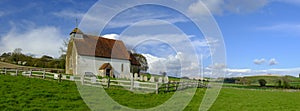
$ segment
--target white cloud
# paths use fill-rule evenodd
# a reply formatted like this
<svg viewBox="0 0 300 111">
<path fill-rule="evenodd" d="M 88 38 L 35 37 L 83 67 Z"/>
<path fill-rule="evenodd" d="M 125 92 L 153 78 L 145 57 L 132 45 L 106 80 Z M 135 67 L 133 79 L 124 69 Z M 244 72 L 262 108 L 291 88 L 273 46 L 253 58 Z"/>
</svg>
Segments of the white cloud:
<svg viewBox="0 0 300 111">
<path fill-rule="evenodd" d="M 145 56 L 148 62 L 149 68 L 148 72 L 152 74 L 158 74 L 161 72 L 168 72 L 166 73 L 170 76 L 184 77 L 183 76 L 191 77 L 195 77 L 199 76 L 199 73 L 196 73 L 200 71 L 199 66 L 199 65 L 196 61 L 192 61 L 185 57 L 187 57 L 188 56 L 180 52 L 176 52 L 178 53 L 175 55 L 171 55 L 167 57 L 157 57 L 150 54 L 143 54 L 141 55 Z"/>
<path fill-rule="evenodd" d="M 285 68 L 269 69 L 256 70 L 252 69 L 233 69 L 227 68 L 226 71 L 226 77 L 238 77 L 247 76 L 264 75 L 282 75 L 280 76 L 289 75 L 298 77 L 300 72 L 300 67 L 295 67 L 297 68 Z"/>
<path fill-rule="evenodd" d="M 141 35 L 131 36 L 124 34 L 118 38 L 123 41 L 128 48 L 128 50 L 132 50 L 132 49 L 138 53 L 142 53 L 147 59 L 150 67 L 149 72 L 157 74 L 160 72 L 168 72 L 168 74 L 172 74 L 174 76 L 179 76 L 182 70 L 184 76 L 192 77 L 196 77 L 199 71 L 200 66 L 198 62 L 200 62 L 200 55 L 203 55 L 204 59 L 208 59 L 211 55 L 212 49 L 210 49 L 209 45 L 216 45 L 217 40 L 215 40 L 197 39 L 192 35 L 185 37 L 187 35 L 177 34 L 158 34 L 150 35 L 152 34 L 146 35 L 148 34 Z M 226 65 L 218 64 L 214 64 L 215 68 L 224 68 Z M 116 34 L 106 34 L 108 35 L 119 36 Z M 192 46 L 197 49 L 194 52 Z M 196 60 L 193 56 L 199 56 Z M 185 39 L 193 39 L 191 41 Z M 207 75 L 210 76 L 212 75 Z"/>
<path fill-rule="evenodd" d="M 248 73 L 252 71 L 251 69 L 227 69 L 226 71 L 229 73 Z"/>
<path fill-rule="evenodd" d="M 110 22 L 107 27 L 110 28 L 124 27 L 132 25 L 138 22 L 144 21 L 147 20 L 146 22 L 143 22 L 137 25 L 138 26 L 147 26 L 158 25 L 162 25 L 158 22 L 154 22 L 149 20 L 154 19 L 155 19 L 167 21 L 172 24 L 175 23 L 189 21 L 181 15 L 175 13 L 171 13 L 167 11 L 163 10 L 155 11 L 155 8 L 147 9 L 149 8 L 143 8 L 139 9 L 133 8 L 134 9 L 126 10 L 126 11 L 121 13 L 118 15 L 111 21 Z"/>
<path fill-rule="evenodd" d="M 276 24 L 269 26 L 265 26 L 259 27 L 256 29 L 263 31 L 271 31 L 273 33 L 283 33 L 284 37 L 288 37 L 286 36 L 289 35 L 289 34 L 293 36 L 297 35 L 298 36 L 300 35 L 300 31 L 299 33 L 300 28 L 300 24 L 298 23 L 290 24 L 292 23 L 285 23 L 281 24 Z"/>
<path fill-rule="evenodd" d="M 253 60 L 254 64 L 259 65 L 260 65 L 266 62 L 267 61 L 263 58 L 259 59 L 257 59 Z"/>
<path fill-rule="evenodd" d="M 82 18 L 84 15 L 84 13 L 71 11 L 72 10 L 62 10 L 62 11 L 51 13 L 54 15 L 58 17 L 67 18 L 72 18 L 73 19 L 78 18 Z"/>
<path fill-rule="evenodd" d="M 275 58 L 273 58 L 269 60 L 269 65 L 277 65 L 278 63 Z"/>
<path fill-rule="evenodd" d="M 262 59 L 257 59 L 253 60 L 253 63 L 257 65 L 259 65 L 263 64 L 267 62 L 264 58 L 260 58 Z M 275 58 L 271 58 L 268 62 L 268 63 L 270 66 L 273 65 L 277 65 L 278 63 Z"/>
<path fill-rule="evenodd" d="M 9 31 L 11 32 L 9 32 L 0 39 L 0 52 L 10 52 L 14 50 L 16 48 L 21 48 L 23 49 L 23 53 L 28 54 L 33 54 L 37 56 L 48 55 L 56 57 L 60 57 L 59 49 L 62 45 L 63 40 L 65 36 L 61 34 L 60 30 L 54 27 L 47 26 L 45 27 L 40 27 L 26 30 L 25 32 L 19 32 L 14 28 Z"/>
<path fill-rule="evenodd" d="M 192 15 L 207 15 L 205 7 L 204 8 L 203 3 L 209 10 L 213 15 L 222 15 L 226 12 L 235 13 L 239 14 L 240 13 L 248 13 L 253 12 L 263 7 L 269 3 L 269 0 L 199 0 L 196 2 L 191 4 L 188 8 L 188 12 Z"/>
<path fill-rule="evenodd" d="M 102 36 L 102 37 L 110 39 L 120 40 L 119 39 L 120 36 L 117 34 L 106 34 Z"/>
<path fill-rule="evenodd" d="M 233 13 L 248 13 L 253 12 L 265 6 L 269 3 L 269 0 L 227 0 L 225 6 L 224 5 L 225 9 L 226 10 Z"/>
<path fill-rule="evenodd" d="M 210 12 L 217 15 L 221 15 L 223 12 L 222 6 L 224 3 L 224 1 L 222 0 L 198 0 L 197 2 L 193 3 L 188 7 L 188 11 L 186 12 L 188 12 L 192 15 L 207 15 L 206 7 L 208 8 Z"/>
</svg>

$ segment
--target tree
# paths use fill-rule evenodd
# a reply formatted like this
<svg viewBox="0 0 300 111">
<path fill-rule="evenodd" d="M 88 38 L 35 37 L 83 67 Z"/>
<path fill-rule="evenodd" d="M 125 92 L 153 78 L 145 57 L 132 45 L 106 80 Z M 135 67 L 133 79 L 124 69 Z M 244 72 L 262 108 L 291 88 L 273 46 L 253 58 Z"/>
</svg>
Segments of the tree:
<svg viewBox="0 0 300 111">
<path fill-rule="evenodd" d="M 53 60 L 53 57 L 45 55 L 43 55 L 40 59 L 43 61 L 48 61 Z"/>
<path fill-rule="evenodd" d="M 160 72 L 160 74 L 164 77 L 168 74 L 165 72 Z"/>
<path fill-rule="evenodd" d="M 262 85 L 262 87 L 265 86 L 266 86 L 267 81 L 264 79 L 259 79 L 258 81 L 261 87 Z"/>
<path fill-rule="evenodd" d="M 62 54 L 62 55 L 66 54 L 69 41 L 69 38 L 68 38 L 64 40 L 63 41 L 61 48 L 60 46 L 60 51 Z"/>
<path fill-rule="evenodd" d="M 145 71 L 147 71 L 149 67 L 148 66 L 147 60 L 146 57 L 141 54 L 135 53 L 133 55 L 140 64 L 141 66 L 140 65 L 140 70 Z"/>
<path fill-rule="evenodd" d="M 289 83 L 290 81 L 287 76 L 283 76 L 285 77 L 282 77 L 283 85 L 284 88 L 290 88 L 290 84 Z"/>
<path fill-rule="evenodd" d="M 17 48 L 15 49 L 14 49 L 13 53 L 16 54 L 22 54 L 22 49 L 21 48 Z"/>
<path fill-rule="evenodd" d="M 11 56 L 11 53 L 4 53 L 0 56 L 5 58 Z"/>
<path fill-rule="evenodd" d="M 276 79 L 275 82 L 277 86 L 277 87 L 281 87 L 282 85 L 282 80 L 280 79 Z"/>
</svg>

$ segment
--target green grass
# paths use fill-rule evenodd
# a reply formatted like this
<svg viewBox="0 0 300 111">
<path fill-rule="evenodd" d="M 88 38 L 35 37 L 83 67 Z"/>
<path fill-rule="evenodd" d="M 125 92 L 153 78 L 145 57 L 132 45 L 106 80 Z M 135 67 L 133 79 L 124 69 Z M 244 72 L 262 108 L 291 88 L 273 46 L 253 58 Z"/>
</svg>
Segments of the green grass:
<svg viewBox="0 0 300 111">
<path fill-rule="evenodd" d="M 90 110 L 83 101 L 77 90 L 76 84 L 74 82 L 64 81 L 60 83 L 54 80 L 43 80 L 41 79 L 18 76 L 0 75 L 0 110 L 85 110 L 83 111 Z M 209 111 L 251 111 L 255 110 L 272 111 L 280 111 L 284 110 L 295 111 L 300 109 L 300 91 L 286 90 L 270 90 L 250 89 L 246 89 L 237 87 L 233 88 L 226 87 L 222 89 L 217 99 Z M 164 103 L 166 101 L 173 96 L 174 92 L 168 93 L 162 92 L 158 94 L 137 94 L 124 89 L 114 88 L 110 88 L 105 91 L 117 102 L 122 105 L 137 109 L 141 109 L 154 107 Z M 185 109 L 185 111 L 196 111 L 199 107 L 206 90 L 199 88 L 190 102 Z"/>
<path fill-rule="evenodd" d="M 112 89 L 106 89 L 106 91 L 109 95 L 109 96 L 122 105 L 133 108 L 142 109 L 154 107 L 158 105 L 162 104 L 170 98 L 173 94 L 173 92 L 164 94 L 157 94 L 153 93 L 149 94 L 137 94 L 124 89 L 116 89 L 110 88 Z"/>
<path fill-rule="evenodd" d="M 210 110 L 213 111 L 220 111 L 218 110 L 227 111 L 238 111 L 242 110 L 243 111 L 294 111 L 299 110 L 300 106 L 300 102 L 298 102 L 300 99 L 300 92 L 275 91 L 257 90 L 237 89 L 227 88 L 223 88 L 217 100 L 211 108 Z"/>
<path fill-rule="evenodd" d="M 0 75 L 0 109 L 3 110 L 89 110 L 89 109 L 82 100 L 82 99 L 77 90 L 75 83 L 66 81 L 60 83 L 56 81 L 49 80 L 45 80 L 33 78 L 29 78 L 20 76 L 10 76 Z"/>
</svg>

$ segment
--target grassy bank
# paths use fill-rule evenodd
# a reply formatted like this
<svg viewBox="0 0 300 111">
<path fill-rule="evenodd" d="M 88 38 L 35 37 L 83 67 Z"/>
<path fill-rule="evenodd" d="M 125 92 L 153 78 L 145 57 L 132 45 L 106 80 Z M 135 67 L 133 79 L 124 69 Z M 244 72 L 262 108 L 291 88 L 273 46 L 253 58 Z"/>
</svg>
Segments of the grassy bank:
<svg viewBox="0 0 300 111">
<path fill-rule="evenodd" d="M 87 106 L 83 101 L 77 90 L 76 84 L 74 82 L 64 81 L 60 83 L 56 81 L 52 80 L 45 80 L 34 78 L 29 78 L 20 76 L 16 76 L 0 75 L 0 109 L 3 110 L 85 110 L 83 111 L 90 110 Z M 218 98 L 213 105 L 210 110 L 213 111 L 237 111 L 244 110 L 242 111 L 263 110 L 267 111 L 280 110 L 296 110 L 300 109 L 300 103 L 298 102 L 300 99 L 300 91 L 269 90 L 253 89 L 248 89 L 240 88 L 234 87 L 236 88 L 223 88 L 220 93 Z M 137 109 L 150 108 L 162 104 L 170 98 L 174 93 L 145 94 L 137 94 L 126 90 L 122 90 L 115 88 L 106 89 L 106 91 L 114 100 L 122 105 Z M 194 97 L 185 109 L 185 111 L 193 111 L 198 110 L 203 96 L 205 92 L 205 89 L 198 89 Z"/>
<path fill-rule="evenodd" d="M 0 109 L 3 110 L 89 110 L 89 109 L 82 100 L 82 99 L 77 90 L 75 83 L 66 81 L 59 83 L 57 81 L 37 79 L 38 78 L 30 78 L 19 76 L 10 76 L 0 75 Z"/>
</svg>

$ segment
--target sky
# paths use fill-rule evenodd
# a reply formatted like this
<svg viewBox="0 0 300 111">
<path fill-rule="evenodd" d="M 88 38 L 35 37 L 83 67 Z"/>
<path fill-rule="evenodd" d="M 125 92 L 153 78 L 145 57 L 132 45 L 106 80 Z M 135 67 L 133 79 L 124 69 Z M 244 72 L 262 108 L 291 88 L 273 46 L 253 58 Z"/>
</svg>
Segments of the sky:
<svg viewBox="0 0 300 111">
<path fill-rule="evenodd" d="M 123 1 L 95 0 L 21 0 L 17 1 L 5 0 L 0 0 L 0 53 L 11 52 L 16 48 L 22 48 L 23 53 L 36 56 L 49 55 L 54 57 L 58 57 L 62 54 L 58 48 L 62 47 L 63 41 L 69 39 L 69 34 L 76 26 L 76 19 L 78 19 L 79 28 L 85 33 L 95 35 L 100 35 L 107 38 L 122 40 L 128 48 L 142 54 L 147 57 L 150 67 L 149 72 L 158 73 L 165 71 L 176 76 L 180 68 L 185 73 L 192 75 L 199 72 L 201 61 L 204 65 L 204 75 L 210 75 L 209 71 L 218 64 L 211 65 L 212 58 L 219 53 L 220 43 L 224 43 L 226 63 L 218 66 L 226 66 L 226 76 L 244 76 L 266 74 L 273 74 L 299 76 L 300 70 L 300 43 L 300 14 L 298 13 L 300 9 L 300 0 L 181 0 L 170 0 L 168 4 L 180 4 L 179 10 L 159 5 L 148 4 L 131 7 L 121 11 L 116 15 L 112 15 L 112 12 L 118 12 L 120 8 L 132 5 Z M 218 34 L 213 33 L 208 36 L 204 33 L 207 29 L 213 29 L 213 26 L 208 26 L 211 21 L 215 21 L 221 34 L 222 39 L 217 39 Z M 202 22 L 200 30 L 194 22 L 198 22 Z M 211 14 L 214 20 L 208 19 Z M 203 55 L 203 62 L 199 57 Z M 210 13 L 204 12 L 208 9 Z M 110 20 L 108 23 L 104 20 Z M 104 7 L 102 11 L 100 7 Z"/>
</svg>

